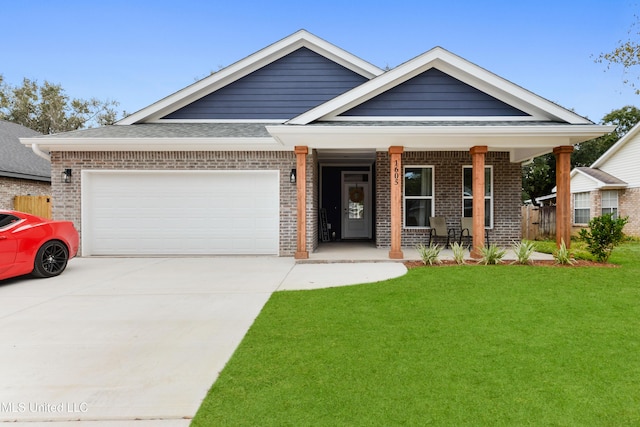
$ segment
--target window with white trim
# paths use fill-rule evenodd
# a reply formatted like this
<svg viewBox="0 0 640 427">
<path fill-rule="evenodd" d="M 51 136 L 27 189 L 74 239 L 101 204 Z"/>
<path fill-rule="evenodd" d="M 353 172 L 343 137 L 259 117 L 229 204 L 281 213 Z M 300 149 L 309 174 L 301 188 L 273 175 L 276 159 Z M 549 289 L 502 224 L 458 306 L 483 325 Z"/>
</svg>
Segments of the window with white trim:
<svg viewBox="0 0 640 427">
<path fill-rule="evenodd" d="M 434 170 L 433 166 L 404 166 L 404 226 L 407 228 L 424 228 L 429 226 L 429 217 L 434 215 Z"/>
<path fill-rule="evenodd" d="M 472 217 L 473 209 L 473 187 L 472 182 L 473 170 L 472 166 L 463 166 L 463 186 L 462 190 L 463 206 L 463 217 Z M 485 226 L 487 228 L 493 228 L 493 191 L 492 166 L 485 166 L 485 192 L 484 196 Z"/>
<path fill-rule="evenodd" d="M 574 224 L 588 224 L 590 219 L 590 192 L 581 192 L 579 193 L 574 193 L 573 197 L 574 215 Z"/>
<path fill-rule="evenodd" d="M 607 190 L 601 192 L 601 215 L 609 214 L 613 214 L 612 218 L 617 220 L 618 214 L 618 190 Z"/>
</svg>

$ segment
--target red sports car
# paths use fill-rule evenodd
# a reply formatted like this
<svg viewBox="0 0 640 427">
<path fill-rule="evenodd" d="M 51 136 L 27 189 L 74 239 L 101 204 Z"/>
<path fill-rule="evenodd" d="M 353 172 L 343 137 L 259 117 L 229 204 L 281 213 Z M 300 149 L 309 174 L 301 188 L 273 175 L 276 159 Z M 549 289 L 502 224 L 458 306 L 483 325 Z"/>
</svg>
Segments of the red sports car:
<svg viewBox="0 0 640 427">
<path fill-rule="evenodd" d="M 78 233 L 71 221 L 54 221 L 29 214 L 15 211 L 0 210 L 0 280 L 28 274 L 38 277 L 51 277 L 56 276 L 63 272 L 67 265 L 68 260 L 72 258 L 77 254 L 79 241 Z"/>
</svg>

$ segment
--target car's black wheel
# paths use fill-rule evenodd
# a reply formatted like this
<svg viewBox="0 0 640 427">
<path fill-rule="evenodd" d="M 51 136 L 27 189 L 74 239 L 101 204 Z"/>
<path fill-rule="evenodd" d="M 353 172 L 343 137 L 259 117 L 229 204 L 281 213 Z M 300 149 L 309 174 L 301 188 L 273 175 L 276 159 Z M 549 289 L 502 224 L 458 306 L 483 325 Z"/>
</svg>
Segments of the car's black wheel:
<svg viewBox="0 0 640 427">
<path fill-rule="evenodd" d="M 66 267 L 68 260 L 68 250 L 65 244 L 59 241 L 56 240 L 50 241 L 41 246 L 36 255 L 34 262 L 34 268 L 32 274 L 37 277 L 51 277 L 56 276 L 63 272 Z"/>
</svg>

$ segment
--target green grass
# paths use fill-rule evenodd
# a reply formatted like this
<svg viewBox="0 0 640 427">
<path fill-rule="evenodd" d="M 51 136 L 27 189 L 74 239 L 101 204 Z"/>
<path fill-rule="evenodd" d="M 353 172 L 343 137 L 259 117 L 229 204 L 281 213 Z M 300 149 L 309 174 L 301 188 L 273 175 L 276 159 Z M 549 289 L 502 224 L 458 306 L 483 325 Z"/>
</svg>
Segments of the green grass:
<svg viewBox="0 0 640 427">
<path fill-rule="evenodd" d="M 204 401 L 192 425 L 197 426 L 377 426 L 410 425 L 473 426 L 640 426 L 640 244 L 627 244 L 615 249 L 611 261 L 620 264 L 620 268 L 533 267 L 517 265 L 429 267 L 410 270 L 404 277 L 380 283 L 312 291 L 277 292 L 271 298 Z"/>
<path fill-rule="evenodd" d="M 580 240 L 576 240 L 572 239 L 570 247 L 570 251 L 576 259 L 589 260 L 595 261 L 595 257 L 589 252 L 587 248 L 586 243 Z M 556 240 L 543 240 L 541 241 L 534 241 L 535 250 L 542 253 L 553 254 L 557 249 Z M 616 251 L 614 248 L 614 252 Z"/>
</svg>

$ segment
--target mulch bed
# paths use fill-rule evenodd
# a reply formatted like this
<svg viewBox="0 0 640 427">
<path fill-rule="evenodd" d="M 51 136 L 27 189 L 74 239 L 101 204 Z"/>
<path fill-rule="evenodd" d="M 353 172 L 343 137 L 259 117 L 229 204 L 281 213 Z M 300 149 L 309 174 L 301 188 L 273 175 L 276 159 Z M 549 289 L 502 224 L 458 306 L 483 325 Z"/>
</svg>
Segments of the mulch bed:
<svg viewBox="0 0 640 427">
<path fill-rule="evenodd" d="M 619 268 L 620 266 L 616 264 L 606 263 L 599 263 L 594 261 L 584 260 L 575 260 L 572 265 L 566 265 L 558 264 L 553 260 L 535 260 L 528 265 L 533 266 L 546 266 L 564 268 L 589 267 L 608 268 Z M 458 264 L 453 260 L 442 260 L 441 264 L 426 265 L 421 261 L 407 261 L 403 264 L 409 269 L 425 267 L 435 267 L 454 266 Z M 499 265 L 520 265 L 511 261 L 504 261 Z M 484 264 L 479 264 L 475 261 L 467 260 L 465 265 L 482 265 Z"/>
</svg>

